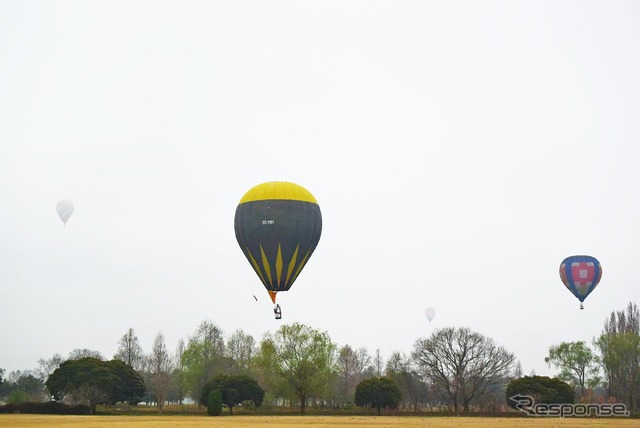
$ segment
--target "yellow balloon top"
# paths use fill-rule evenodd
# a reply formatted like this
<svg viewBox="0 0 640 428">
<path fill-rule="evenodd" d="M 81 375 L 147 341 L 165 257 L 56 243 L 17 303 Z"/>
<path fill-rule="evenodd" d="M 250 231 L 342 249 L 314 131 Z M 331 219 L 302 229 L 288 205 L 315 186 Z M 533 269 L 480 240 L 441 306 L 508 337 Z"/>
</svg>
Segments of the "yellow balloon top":
<svg viewBox="0 0 640 428">
<path fill-rule="evenodd" d="M 276 182 L 268 182 L 257 185 L 247 191 L 238 204 L 261 200 L 295 200 L 309 202 L 317 204 L 315 197 L 305 188 L 297 184 L 289 182 L 278 181 Z"/>
</svg>

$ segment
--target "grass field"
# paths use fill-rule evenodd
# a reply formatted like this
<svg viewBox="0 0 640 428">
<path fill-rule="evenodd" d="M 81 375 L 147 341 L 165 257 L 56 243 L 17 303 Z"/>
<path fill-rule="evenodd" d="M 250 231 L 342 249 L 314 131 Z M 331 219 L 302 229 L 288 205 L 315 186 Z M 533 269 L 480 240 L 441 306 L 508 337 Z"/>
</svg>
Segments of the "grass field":
<svg viewBox="0 0 640 428">
<path fill-rule="evenodd" d="M 322 428 L 353 427 L 393 428 L 400 427 L 435 427 L 452 428 L 456 427 L 471 428 L 496 427 L 512 428 L 593 427 L 638 427 L 640 423 L 639 419 L 557 418 L 536 418 L 532 417 L 512 418 L 456 417 L 413 417 L 383 416 L 379 417 L 363 416 L 225 416 L 221 417 L 189 416 L 78 416 L 0 414 L 0 427 L 16 428 L 109 428 L 130 427 L 143 428 L 147 427 L 160 428 L 211 428 L 281 428 L 304 427 Z"/>
</svg>

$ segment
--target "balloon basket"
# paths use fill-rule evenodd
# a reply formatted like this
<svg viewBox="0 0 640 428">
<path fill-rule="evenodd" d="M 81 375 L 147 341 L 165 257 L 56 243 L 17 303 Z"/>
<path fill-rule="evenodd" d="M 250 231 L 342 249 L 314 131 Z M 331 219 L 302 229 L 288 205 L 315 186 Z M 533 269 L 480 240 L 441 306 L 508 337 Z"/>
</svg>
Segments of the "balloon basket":
<svg viewBox="0 0 640 428">
<path fill-rule="evenodd" d="M 274 308 L 275 319 L 278 320 L 280 320 L 282 316 L 281 309 L 279 304 L 276 304 L 276 306 Z"/>
</svg>

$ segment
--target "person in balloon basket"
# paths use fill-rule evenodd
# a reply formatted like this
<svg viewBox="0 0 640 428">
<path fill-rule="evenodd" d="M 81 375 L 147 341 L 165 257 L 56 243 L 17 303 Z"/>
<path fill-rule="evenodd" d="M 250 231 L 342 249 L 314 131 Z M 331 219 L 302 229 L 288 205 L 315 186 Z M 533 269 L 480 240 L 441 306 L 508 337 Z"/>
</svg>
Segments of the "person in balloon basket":
<svg viewBox="0 0 640 428">
<path fill-rule="evenodd" d="M 281 319 L 281 309 L 279 305 L 280 304 L 276 304 L 276 306 L 274 308 L 275 319 Z"/>
</svg>

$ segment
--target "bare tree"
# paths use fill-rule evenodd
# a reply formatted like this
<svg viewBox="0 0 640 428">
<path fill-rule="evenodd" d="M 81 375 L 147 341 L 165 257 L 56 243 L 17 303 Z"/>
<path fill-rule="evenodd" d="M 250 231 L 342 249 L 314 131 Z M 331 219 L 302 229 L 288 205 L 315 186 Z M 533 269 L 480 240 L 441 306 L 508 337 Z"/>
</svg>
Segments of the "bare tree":
<svg viewBox="0 0 640 428">
<path fill-rule="evenodd" d="M 254 338 L 250 335 L 245 334 L 242 330 L 236 330 L 230 337 L 227 342 L 226 349 L 227 354 L 234 364 L 234 369 L 241 371 L 245 371 L 249 369 L 251 365 L 251 361 L 256 352 L 256 346 Z"/>
<path fill-rule="evenodd" d="M 496 346 L 492 339 L 486 337 L 467 328 L 455 328 L 451 327 L 434 332 L 429 339 L 417 339 L 412 356 L 424 377 L 429 380 L 436 390 L 449 398 L 454 410 L 458 412 L 461 405 L 464 412 L 469 411 L 471 402 L 485 393 L 505 386 L 513 372 L 516 361 L 514 355 L 503 348 Z"/>
<path fill-rule="evenodd" d="M 95 358 L 99 360 L 104 361 L 104 359 L 100 352 L 84 348 L 85 349 L 75 349 L 71 351 L 67 359 L 68 360 L 76 360 L 88 357 Z"/>
<path fill-rule="evenodd" d="M 186 394 L 185 375 L 185 366 L 182 360 L 182 356 L 184 353 L 186 348 L 184 340 L 180 339 L 177 344 L 174 359 L 174 366 L 172 379 L 173 393 L 171 394 L 178 403 L 182 404 Z"/>
<path fill-rule="evenodd" d="M 339 350 L 337 360 L 337 365 L 341 380 L 341 393 L 345 402 L 350 402 L 355 393 L 355 389 L 357 385 L 357 379 L 353 379 L 359 374 L 359 367 L 356 353 L 349 345 L 345 345 Z"/>
<path fill-rule="evenodd" d="M 608 385 L 608 393 L 623 401 L 631 412 L 636 412 L 640 410 L 640 311 L 635 303 L 629 302 L 626 311 L 620 311 L 612 312 L 609 319 L 605 323 L 602 333 L 594 343 L 601 356 L 601 363 Z"/>
<path fill-rule="evenodd" d="M 159 332 L 156 336 L 151 353 L 147 356 L 148 378 L 148 388 L 150 393 L 158 403 L 159 413 L 162 413 L 163 409 L 168 397 L 171 386 L 171 375 L 173 367 L 172 359 L 166 347 L 163 334 Z"/>
<path fill-rule="evenodd" d="M 636 335 L 640 335 L 640 311 L 636 303 L 629 302 L 627 306 L 626 310 L 611 312 L 609 320 L 604 324 L 603 334 L 613 335 L 620 333 L 632 333 Z"/>
<path fill-rule="evenodd" d="M 523 376 L 523 372 L 521 362 L 519 361 L 518 360 L 512 375 L 512 379 L 517 379 Z"/>
<path fill-rule="evenodd" d="M 374 357 L 373 356 L 373 361 L 372 365 L 374 370 L 375 377 L 382 377 L 382 376 L 384 372 L 384 368 L 385 364 L 380 349 L 378 348 Z"/>
<path fill-rule="evenodd" d="M 84 403 L 89 406 L 91 414 L 95 414 L 95 411 L 97 404 L 104 403 L 109 400 L 109 394 L 104 389 L 99 386 L 94 384 L 87 383 L 78 386 L 69 393 L 69 397 L 64 397 L 73 403 Z"/>
<path fill-rule="evenodd" d="M 404 402 L 411 405 L 416 413 L 420 402 L 425 403 L 427 400 L 427 389 L 426 385 L 415 371 L 413 362 L 411 358 L 403 353 L 397 352 L 393 352 L 388 361 L 386 371 L 387 375 L 395 380 L 399 386 L 402 393 L 402 397 Z"/>
<path fill-rule="evenodd" d="M 189 339 L 189 345 L 194 342 L 197 343 L 202 344 L 202 350 L 203 354 L 202 356 L 205 360 L 209 360 L 217 356 L 223 355 L 225 349 L 224 334 L 220 328 L 209 321 L 203 321 L 198 327 L 194 335 Z"/>
<path fill-rule="evenodd" d="M 179 339 L 179 340 L 176 346 L 175 355 L 176 365 L 178 368 L 182 368 L 182 364 L 180 360 L 182 359 L 182 356 L 185 351 L 186 347 L 185 344 L 184 339 Z"/>
<path fill-rule="evenodd" d="M 114 358 L 122 361 L 131 366 L 135 371 L 141 371 L 142 369 L 144 357 L 143 351 L 138 339 L 134 332 L 133 328 L 129 328 L 126 334 L 122 336 L 119 342 L 119 347 L 117 352 L 114 356 Z"/>
<path fill-rule="evenodd" d="M 365 347 L 361 347 L 355 350 L 356 364 L 358 373 L 362 376 L 365 372 L 371 365 L 371 358 L 368 351 Z"/>
<path fill-rule="evenodd" d="M 49 376 L 54 370 L 58 368 L 63 361 L 61 354 L 56 353 L 49 359 L 42 359 L 42 358 L 38 360 L 39 367 L 36 372 L 38 377 L 45 383 Z"/>
</svg>

